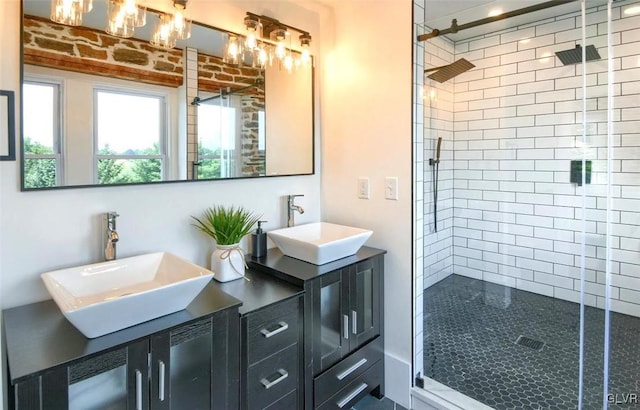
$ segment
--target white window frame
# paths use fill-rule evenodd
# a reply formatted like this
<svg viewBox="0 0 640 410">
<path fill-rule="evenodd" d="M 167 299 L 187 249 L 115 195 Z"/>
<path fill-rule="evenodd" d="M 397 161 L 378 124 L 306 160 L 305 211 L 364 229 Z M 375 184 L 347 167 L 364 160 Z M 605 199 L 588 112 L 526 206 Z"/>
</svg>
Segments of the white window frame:
<svg viewBox="0 0 640 410">
<path fill-rule="evenodd" d="M 98 164 L 100 160 L 105 159 L 139 160 L 148 159 L 160 159 L 161 163 L 161 177 L 159 182 L 167 180 L 168 158 L 167 150 L 168 144 L 168 109 L 167 105 L 168 95 L 164 93 L 151 92 L 147 90 L 125 88 L 104 86 L 93 86 L 93 115 L 94 119 L 93 124 L 93 183 L 99 185 L 98 171 L 99 169 Z M 159 124 L 160 136 L 158 143 L 160 153 L 156 155 L 108 155 L 98 154 L 99 147 L 98 140 L 98 94 L 101 92 L 152 98 L 157 98 L 160 102 Z"/>
<path fill-rule="evenodd" d="M 29 84 L 53 87 L 55 91 L 54 104 L 54 113 L 53 117 L 54 121 L 53 128 L 53 154 L 27 154 L 22 146 L 24 160 L 35 159 L 33 160 L 44 159 L 54 159 L 56 167 L 56 187 L 62 186 L 64 181 L 64 158 L 63 154 L 64 150 L 64 133 L 63 131 L 65 122 L 64 119 L 65 113 L 63 109 L 63 93 L 64 89 L 62 80 L 49 77 L 31 76 L 25 76 L 22 84 Z"/>
</svg>

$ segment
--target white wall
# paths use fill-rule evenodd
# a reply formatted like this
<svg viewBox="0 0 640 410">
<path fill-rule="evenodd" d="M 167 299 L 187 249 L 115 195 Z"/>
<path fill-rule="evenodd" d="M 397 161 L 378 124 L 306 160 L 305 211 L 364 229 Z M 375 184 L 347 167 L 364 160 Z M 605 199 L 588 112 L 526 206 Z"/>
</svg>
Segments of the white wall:
<svg viewBox="0 0 640 410">
<path fill-rule="evenodd" d="M 374 233 L 368 244 L 388 251 L 385 260 L 385 312 L 386 392 L 389 398 L 408 408 L 411 382 L 412 253 L 411 208 L 412 195 L 411 154 L 411 106 L 412 102 L 411 63 L 411 3 L 392 0 L 334 2 L 335 34 L 331 48 L 322 54 L 322 69 L 323 81 L 321 110 L 323 129 L 322 149 L 323 155 L 322 196 L 324 220 L 372 229 Z M 399 200 L 384 200 L 384 179 L 388 176 L 399 177 Z M 371 199 L 357 199 L 357 180 L 360 176 L 370 178 Z"/>
</svg>

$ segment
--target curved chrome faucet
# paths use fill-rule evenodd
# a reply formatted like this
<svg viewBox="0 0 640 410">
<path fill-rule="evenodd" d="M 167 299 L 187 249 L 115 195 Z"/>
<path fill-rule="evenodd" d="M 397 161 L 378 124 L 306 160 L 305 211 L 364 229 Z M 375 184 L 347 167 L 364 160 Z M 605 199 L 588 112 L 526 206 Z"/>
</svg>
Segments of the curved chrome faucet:
<svg viewBox="0 0 640 410">
<path fill-rule="evenodd" d="M 287 209 L 288 221 L 287 226 L 290 227 L 294 226 L 294 212 L 296 211 L 303 215 L 304 212 L 304 208 L 294 203 L 295 199 L 295 197 L 300 197 L 305 195 L 297 194 L 299 195 L 288 195 Z"/>
<path fill-rule="evenodd" d="M 105 227 L 105 233 L 104 240 L 105 238 L 104 255 L 105 261 L 110 261 L 116 259 L 116 244 L 119 240 L 119 236 L 116 230 L 116 219 L 119 215 L 115 212 L 109 212 L 104 215 Z"/>
</svg>

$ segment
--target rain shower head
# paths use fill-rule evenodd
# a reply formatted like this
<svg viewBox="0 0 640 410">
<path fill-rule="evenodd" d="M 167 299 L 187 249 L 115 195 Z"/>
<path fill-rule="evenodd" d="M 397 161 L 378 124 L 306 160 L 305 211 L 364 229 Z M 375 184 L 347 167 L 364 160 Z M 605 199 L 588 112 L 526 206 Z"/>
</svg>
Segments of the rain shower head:
<svg viewBox="0 0 640 410">
<path fill-rule="evenodd" d="M 564 65 L 569 65 L 578 64 L 582 62 L 582 46 L 578 44 L 575 48 L 570 50 L 560 51 L 555 53 L 560 60 Z M 586 58 L 586 62 L 602 59 L 594 45 L 589 45 L 585 47 Z"/>
<path fill-rule="evenodd" d="M 450 64 L 445 66 L 438 67 L 426 69 L 424 70 L 425 74 L 426 72 L 436 71 L 427 77 L 438 82 L 442 83 L 463 73 L 476 66 L 467 60 L 462 58 Z"/>
</svg>

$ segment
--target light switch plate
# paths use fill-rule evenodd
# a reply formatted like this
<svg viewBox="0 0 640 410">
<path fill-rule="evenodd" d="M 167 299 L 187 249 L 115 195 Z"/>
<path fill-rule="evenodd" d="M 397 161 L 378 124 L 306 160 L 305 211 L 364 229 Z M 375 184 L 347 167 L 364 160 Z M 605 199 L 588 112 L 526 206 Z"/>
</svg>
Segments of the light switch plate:
<svg viewBox="0 0 640 410">
<path fill-rule="evenodd" d="M 389 200 L 398 200 L 398 178 L 396 177 L 386 177 L 385 180 L 385 198 Z"/>
<path fill-rule="evenodd" d="M 370 178 L 362 177 L 358 179 L 358 197 L 362 199 L 369 199 L 370 197 L 369 179 Z"/>
</svg>

